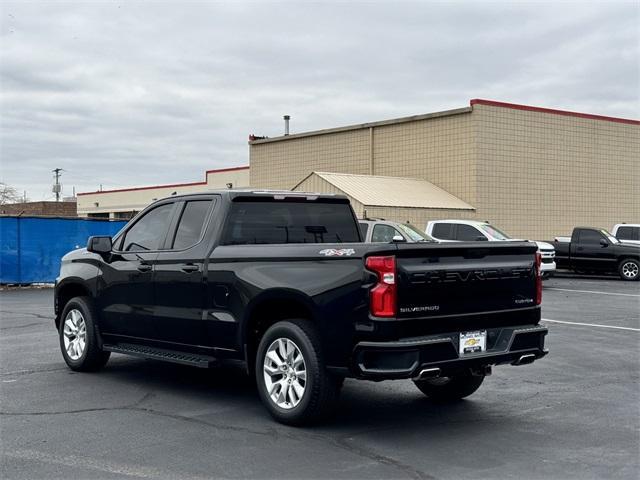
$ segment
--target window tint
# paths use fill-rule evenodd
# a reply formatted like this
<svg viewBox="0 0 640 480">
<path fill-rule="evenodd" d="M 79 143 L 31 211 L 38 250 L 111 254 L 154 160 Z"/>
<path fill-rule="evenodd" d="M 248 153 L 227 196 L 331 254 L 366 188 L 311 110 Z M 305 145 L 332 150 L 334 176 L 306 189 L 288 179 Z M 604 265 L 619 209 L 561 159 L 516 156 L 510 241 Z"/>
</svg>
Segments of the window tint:
<svg viewBox="0 0 640 480">
<path fill-rule="evenodd" d="M 138 220 L 128 231 L 124 239 L 123 246 L 123 251 L 135 251 L 158 250 L 164 239 L 174 204 L 165 204 L 150 211 Z"/>
<path fill-rule="evenodd" d="M 374 226 L 372 237 L 372 242 L 383 242 L 387 243 L 392 241 L 394 236 L 400 234 L 396 229 L 388 225 L 380 224 Z"/>
<path fill-rule="evenodd" d="M 600 240 L 604 238 L 600 233 L 594 230 L 581 230 L 579 236 L 579 243 L 586 244 L 599 244 Z"/>
<path fill-rule="evenodd" d="M 456 239 L 462 241 L 476 241 L 479 236 L 485 236 L 477 229 L 469 225 L 463 224 L 458 224 L 457 226 Z"/>
<path fill-rule="evenodd" d="M 360 242 L 358 225 L 348 204 L 338 203 L 293 202 L 281 201 L 261 201 L 259 202 L 234 202 L 232 205 L 223 243 L 228 245 L 251 244 L 319 243 Z"/>
<path fill-rule="evenodd" d="M 361 222 L 363 223 L 359 223 L 360 230 L 363 241 L 366 241 L 368 231 L 369 227 L 369 224 L 367 223 Z"/>
<path fill-rule="evenodd" d="M 621 240 L 640 240 L 640 227 L 623 226 L 618 228 L 617 233 L 617 238 Z"/>
<path fill-rule="evenodd" d="M 445 240 L 453 240 L 452 229 L 453 224 L 447 223 L 436 223 L 433 227 L 432 232 L 432 237 Z"/>
<path fill-rule="evenodd" d="M 174 249 L 183 249 L 191 246 L 198 242 L 200 238 L 205 225 L 205 218 L 211 203 L 210 199 L 205 201 L 193 201 L 187 202 L 180 219 L 172 247 Z"/>
</svg>

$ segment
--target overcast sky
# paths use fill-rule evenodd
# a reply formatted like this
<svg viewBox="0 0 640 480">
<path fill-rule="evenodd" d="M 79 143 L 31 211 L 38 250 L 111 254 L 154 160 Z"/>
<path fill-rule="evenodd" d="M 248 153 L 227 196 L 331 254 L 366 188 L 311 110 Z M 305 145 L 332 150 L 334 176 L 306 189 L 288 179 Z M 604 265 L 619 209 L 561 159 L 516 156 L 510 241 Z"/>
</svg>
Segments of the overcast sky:
<svg viewBox="0 0 640 480">
<path fill-rule="evenodd" d="M 206 169 L 248 164 L 248 134 L 280 136 L 283 129 L 282 114 L 292 115 L 292 133 L 468 106 L 470 98 L 482 98 L 639 119 L 640 3 L 360 2 L 164 2 L 130 2 L 124 1 L 72 3 L 0 2 L 1 180 L 23 191 L 33 200 L 51 199 L 52 168 L 63 168 L 64 193 L 87 191 L 137 185 L 200 181 Z"/>
</svg>

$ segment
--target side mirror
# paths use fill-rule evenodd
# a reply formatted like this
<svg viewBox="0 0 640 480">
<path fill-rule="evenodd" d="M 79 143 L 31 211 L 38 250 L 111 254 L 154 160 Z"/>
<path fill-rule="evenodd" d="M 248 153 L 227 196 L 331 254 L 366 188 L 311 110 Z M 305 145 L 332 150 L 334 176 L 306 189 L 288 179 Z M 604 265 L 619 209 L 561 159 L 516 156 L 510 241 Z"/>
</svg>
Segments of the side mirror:
<svg viewBox="0 0 640 480">
<path fill-rule="evenodd" d="M 602 247 L 608 247 L 609 244 L 607 240 L 603 238 L 599 240 L 601 241 L 599 242 Z"/>
<path fill-rule="evenodd" d="M 109 236 L 91 236 L 88 240 L 87 247 L 87 251 L 99 254 L 106 254 L 112 252 L 112 238 Z"/>
<path fill-rule="evenodd" d="M 392 241 L 393 242 L 395 243 L 406 242 L 406 239 L 402 236 L 398 234 L 397 234 L 393 236 Z"/>
<path fill-rule="evenodd" d="M 488 238 L 483 235 L 481 235 L 476 237 L 475 241 L 488 241 Z"/>
</svg>

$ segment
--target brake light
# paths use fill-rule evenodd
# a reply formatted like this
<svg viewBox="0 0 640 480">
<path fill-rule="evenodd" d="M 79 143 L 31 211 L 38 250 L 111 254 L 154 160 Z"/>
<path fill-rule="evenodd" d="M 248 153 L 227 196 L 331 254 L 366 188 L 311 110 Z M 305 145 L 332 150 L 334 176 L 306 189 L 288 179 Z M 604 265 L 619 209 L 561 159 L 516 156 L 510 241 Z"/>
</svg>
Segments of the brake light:
<svg viewBox="0 0 640 480">
<path fill-rule="evenodd" d="M 541 260 L 541 254 L 538 250 L 536 253 L 535 263 L 536 283 L 536 305 L 541 305 L 542 299 L 542 283 Z"/>
<path fill-rule="evenodd" d="M 396 262 L 394 256 L 371 256 L 366 259 L 366 268 L 376 273 L 378 277 L 377 284 L 370 290 L 370 311 L 372 315 L 380 317 L 392 317 L 396 316 L 397 293 L 397 287 L 395 279 L 396 275 Z"/>
</svg>

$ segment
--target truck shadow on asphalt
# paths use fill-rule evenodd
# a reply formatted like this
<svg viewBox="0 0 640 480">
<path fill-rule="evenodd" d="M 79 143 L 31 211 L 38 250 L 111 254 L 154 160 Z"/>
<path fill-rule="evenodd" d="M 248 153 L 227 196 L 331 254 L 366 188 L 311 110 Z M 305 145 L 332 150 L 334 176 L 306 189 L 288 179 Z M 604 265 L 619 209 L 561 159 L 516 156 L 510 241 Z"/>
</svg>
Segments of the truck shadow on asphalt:
<svg viewBox="0 0 640 480">
<path fill-rule="evenodd" d="M 97 375 L 106 377 L 112 382 L 121 383 L 124 389 L 131 387 L 141 388 L 148 391 L 140 409 L 177 416 L 204 418 L 211 426 L 240 427 L 250 425 L 254 428 L 301 430 L 277 424 L 270 416 L 260 401 L 254 381 L 238 365 L 223 365 L 210 369 L 202 369 L 150 360 L 114 357 L 103 371 Z M 407 380 L 376 383 L 347 379 L 334 415 L 320 424 L 310 427 L 315 433 L 348 432 L 365 429 L 374 430 L 389 428 L 422 431 L 427 422 L 446 423 L 474 423 L 485 409 L 482 404 L 469 399 L 446 405 L 433 404 Z"/>
</svg>

